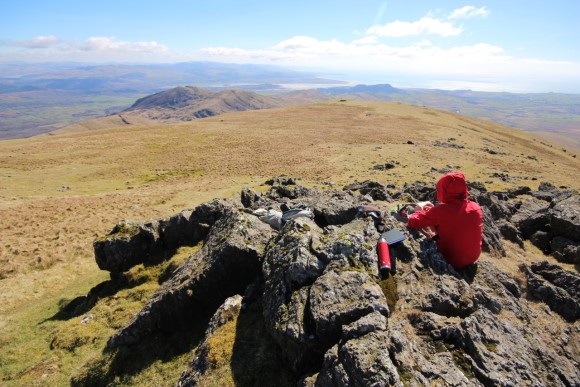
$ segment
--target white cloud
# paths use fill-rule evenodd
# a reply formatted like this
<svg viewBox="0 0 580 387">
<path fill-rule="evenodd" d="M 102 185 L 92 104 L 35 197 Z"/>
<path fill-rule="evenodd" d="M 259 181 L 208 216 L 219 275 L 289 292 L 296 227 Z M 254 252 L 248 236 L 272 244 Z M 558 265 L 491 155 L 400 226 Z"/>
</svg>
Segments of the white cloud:
<svg viewBox="0 0 580 387">
<path fill-rule="evenodd" d="M 353 44 L 360 45 L 367 45 L 374 44 L 378 43 L 378 37 L 376 36 L 367 36 L 360 39 L 353 41 Z"/>
<path fill-rule="evenodd" d="M 454 10 L 448 18 L 448 19 L 452 20 L 459 19 L 467 19 L 475 17 L 487 17 L 489 14 L 489 10 L 485 6 L 480 8 L 476 8 L 473 6 L 464 6 L 464 7 Z"/>
<path fill-rule="evenodd" d="M 204 48 L 195 53 L 187 55 L 187 58 L 181 58 L 181 60 L 207 60 L 242 63 L 257 63 L 287 61 L 292 62 L 297 55 L 281 51 L 269 50 L 247 50 L 239 48 L 219 47 L 207 47 L 209 48 Z"/>
<path fill-rule="evenodd" d="M 385 44 L 372 44 L 371 40 L 356 40 L 351 43 L 344 43 L 337 40 L 319 40 L 312 37 L 302 36 L 296 36 L 279 43 L 269 49 L 261 50 L 244 50 L 236 48 L 213 47 L 201 50 L 196 54 L 203 56 L 203 60 L 222 60 L 235 57 L 237 61 L 257 63 L 284 61 L 290 65 L 311 65 L 326 66 L 330 68 L 343 67 L 404 70 L 408 68 L 421 69 L 421 72 L 453 69 L 452 72 L 468 72 L 472 69 L 476 68 L 480 70 L 485 67 L 486 62 L 503 60 L 505 56 L 503 48 L 488 44 L 479 44 L 446 48 L 439 47 L 427 40 L 421 40 L 410 46 L 398 47 Z"/>
<path fill-rule="evenodd" d="M 376 75 L 374 83 L 386 82 L 401 86 L 406 84 L 397 84 L 397 79 L 415 79 L 427 86 L 429 80 L 455 80 L 464 84 L 492 87 L 520 83 L 527 83 L 532 91 L 538 80 L 551 85 L 563 84 L 551 91 L 571 89 L 569 84 L 580 85 L 580 77 L 577 71 L 579 63 L 550 61 L 543 61 L 532 58 L 520 58 L 510 55 L 500 46 L 484 43 L 464 45 L 440 45 L 438 41 L 424 39 L 428 33 L 440 35 L 461 33 L 461 29 L 456 27 L 449 21 L 445 22 L 427 16 L 414 23 L 397 22 L 369 28 L 369 34 L 347 43 L 336 39 L 320 40 L 310 36 L 295 36 L 268 47 L 252 50 L 236 47 L 208 47 L 189 53 L 177 53 L 155 41 L 132 42 L 119 40 L 113 37 L 93 37 L 79 43 L 62 41 L 57 36 L 41 36 L 25 41 L 0 41 L 0 46 L 6 46 L 4 59 L 33 61 L 50 60 L 60 61 L 71 60 L 94 62 L 176 62 L 192 60 L 201 60 L 236 63 L 275 64 L 348 74 Z M 413 44 L 398 46 L 381 42 L 379 37 L 394 35 L 394 29 L 402 36 L 421 34 Z M 461 9 L 454 11 L 455 16 L 473 14 L 475 10 Z M 24 48 L 15 51 L 14 47 Z"/>
<path fill-rule="evenodd" d="M 508 55 L 502 47 L 485 43 L 448 47 L 439 46 L 427 40 L 421 40 L 412 45 L 399 47 L 386 44 L 378 44 L 366 39 L 356 40 L 350 43 L 346 43 L 335 40 L 321 40 L 306 36 L 296 36 L 281 42 L 270 48 L 261 50 L 244 50 L 233 48 L 207 48 L 192 55 L 187 59 L 196 60 L 225 61 L 239 63 L 267 63 L 323 69 L 327 71 L 373 75 L 373 83 L 389 82 L 397 85 L 396 78 L 415 79 L 427 85 L 430 80 L 455 80 L 476 89 L 514 90 L 521 91 L 527 86 L 529 91 L 541 86 L 534 84 L 536 79 L 546 79 L 554 84 L 558 78 L 578 83 L 577 63 L 535 60 L 528 58 L 519 58 Z M 516 90 L 515 80 L 522 89 Z"/>
<path fill-rule="evenodd" d="M 430 16 L 425 16 L 417 21 L 411 22 L 403 22 L 398 20 L 384 25 L 374 25 L 365 32 L 370 35 L 374 35 L 384 37 L 399 37 L 423 35 L 424 34 L 437 35 L 445 37 L 460 35 L 463 31 L 463 26 L 456 27 L 450 22 L 441 21 Z"/>
<path fill-rule="evenodd" d="M 146 42 L 137 42 L 119 41 L 113 37 L 90 37 L 85 43 L 80 46 L 80 50 L 85 51 L 114 52 L 122 52 L 127 53 L 131 52 L 152 53 L 163 53 L 169 51 L 167 47 L 154 41 Z"/>
<path fill-rule="evenodd" d="M 303 36 L 297 36 L 281 42 L 274 46 L 273 49 L 277 51 L 281 51 L 293 53 L 299 53 L 304 55 L 327 56 L 343 55 L 348 45 L 335 39 L 325 41 L 321 41 L 311 37 Z"/>
<path fill-rule="evenodd" d="M 58 37 L 50 35 L 51 36 L 40 36 L 33 38 L 29 40 L 24 40 L 16 41 L 4 40 L 0 41 L 0 45 L 4 46 L 13 47 L 20 47 L 30 49 L 44 49 L 53 47 L 61 43 Z"/>
</svg>

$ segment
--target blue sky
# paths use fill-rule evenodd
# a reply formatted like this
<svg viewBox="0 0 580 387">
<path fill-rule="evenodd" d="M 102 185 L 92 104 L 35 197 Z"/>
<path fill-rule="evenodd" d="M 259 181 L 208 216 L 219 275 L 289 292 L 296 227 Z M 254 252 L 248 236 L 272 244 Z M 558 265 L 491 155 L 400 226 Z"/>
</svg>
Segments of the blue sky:
<svg viewBox="0 0 580 387">
<path fill-rule="evenodd" d="M 390 83 L 395 86 L 494 91 L 537 92 L 547 91 L 580 93 L 580 29 L 576 20 L 580 14 L 580 0 L 529 1 L 505 0 L 483 1 L 439 1 L 417 0 L 394 1 L 352 0 L 347 1 L 305 0 L 286 1 L 194 0 L 135 1 L 111 0 L 88 1 L 80 0 L 7 0 L 0 2 L 0 62 L 24 61 L 29 62 L 58 61 L 144 63 L 170 63 L 199 60 L 238 63 L 272 64 L 315 71 L 330 77 L 368 83 Z"/>
</svg>

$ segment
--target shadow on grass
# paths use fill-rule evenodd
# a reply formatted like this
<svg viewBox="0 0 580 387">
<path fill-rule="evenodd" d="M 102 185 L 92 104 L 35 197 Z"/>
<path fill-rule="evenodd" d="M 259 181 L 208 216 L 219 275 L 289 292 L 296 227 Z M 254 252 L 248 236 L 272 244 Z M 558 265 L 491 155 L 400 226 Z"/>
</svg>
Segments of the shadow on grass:
<svg viewBox="0 0 580 387">
<path fill-rule="evenodd" d="M 41 324 L 47 321 L 63 321 L 80 316 L 90 311 L 95 306 L 99 299 L 112 296 L 125 287 L 111 280 L 107 280 L 93 287 L 86 296 L 80 296 L 68 301 L 68 303 L 61 301 L 59 311 L 49 318 L 38 323 Z"/>
<path fill-rule="evenodd" d="M 170 332 L 161 332 L 151 336 L 136 345 L 130 346 L 125 345 L 112 348 L 106 348 L 99 357 L 83 366 L 77 375 L 71 377 L 71 386 L 108 386 L 119 383 L 126 383 L 131 384 L 131 378 L 139 374 L 156 362 L 160 361 L 164 363 L 172 362 L 176 357 L 190 352 L 200 343 L 210 318 L 210 314 L 204 314 L 187 326 L 182 326 Z M 177 379 L 179 374 L 173 376 Z"/>
<path fill-rule="evenodd" d="M 135 274 L 128 272 L 124 273 L 116 274 L 113 279 L 105 281 L 93 287 L 86 295 L 77 297 L 71 300 L 61 300 L 58 312 L 48 319 L 41 321 L 41 324 L 47 321 L 55 321 L 53 320 L 64 321 L 88 313 L 96 304 L 101 299 L 114 296 L 117 293 L 122 290 L 134 288 L 152 279 L 148 276 Z M 173 272 L 179 265 L 174 262 L 168 262 L 164 269 L 160 272 L 156 280 L 159 285 L 166 280 L 170 278 Z M 143 264 L 144 270 L 157 266 L 160 262 L 148 262 Z"/>
<path fill-rule="evenodd" d="M 236 335 L 231 358 L 231 367 L 232 377 L 236 386 L 276 386 L 280 387 L 295 386 L 297 382 L 297 376 L 293 374 L 288 363 L 279 347 L 267 331 L 265 326 L 261 308 L 257 305 L 253 305 L 239 314 L 236 327 Z"/>
</svg>

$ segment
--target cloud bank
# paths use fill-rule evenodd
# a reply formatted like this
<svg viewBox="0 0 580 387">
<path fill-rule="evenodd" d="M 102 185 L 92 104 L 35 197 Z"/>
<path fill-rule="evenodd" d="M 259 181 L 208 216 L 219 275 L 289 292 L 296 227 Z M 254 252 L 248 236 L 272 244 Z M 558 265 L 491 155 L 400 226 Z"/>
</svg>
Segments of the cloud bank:
<svg viewBox="0 0 580 387">
<path fill-rule="evenodd" d="M 580 76 L 577 71 L 578 63 L 558 61 L 544 61 L 533 58 L 522 58 L 509 54 L 500 46 L 483 42 L 466 45 L 453 44 L 469 27 L 469 21 L 475 18 L 484 19 L 492 14 L 487 7 L 464 6 L 442 16 L 430 13 L 414 21 L 395 21 L 370 26 L 362 33 L 354 33 L 351 42 L 335 39 L 321 40 L 311 36 L 299 35 L 290 37 L 271 46 L 252 50 L 239 47 L 208 47 L 178 54 L 165 45 L 155 41 L 125 41 L 112 37 L 90 37 L 82 42 L 64 42 L 56 36 L 39 36 L 26 41 L 0 41 L 0 53 L 9 53 L 12 58 L 23 60 L 79 60 L 98 62 L 173 62 L 199 60 L 238 63 L 273 64 L 313 69 L 329 73 L 358 74 L 367 74 L 377 82 L 387 82 L 397 84 L 395 79 L 414 78 L 447 84 L 454 88 L 460 85 L 483 85 L 490 89 L 520 91 L 536 87 L 543 82 L 551 85 L 568 82 L 580 92 Z"/>
</svg>

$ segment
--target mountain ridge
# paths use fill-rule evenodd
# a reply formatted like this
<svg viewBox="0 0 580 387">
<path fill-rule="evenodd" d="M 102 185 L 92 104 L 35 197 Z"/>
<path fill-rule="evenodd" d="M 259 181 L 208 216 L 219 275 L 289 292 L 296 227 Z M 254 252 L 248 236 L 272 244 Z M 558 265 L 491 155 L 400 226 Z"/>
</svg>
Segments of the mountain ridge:
<svg viewBox="0 0 580 387">
<path fill-rule="evenodd" d="M 277 99 L 248 91 L 231 89 L 220 91 L 211 91 L 207 89 L 191 86 L 184 86 L 175 88 L 148 96 L 138 100 L 130 107 L 118 113 L 122 115 L 127 114 L 143 116 L 149 119 L 159 120 L 164 122 L 187 121 L 198 118 L 204 118 L 236 111 L 268 109 L 285 105 Z"/>
<path fill-rule="evenodd" d="M 280 67 L 241 65 L 207 62 L 190 62 L 168 65 L 83 65 L 78 63 L 22 64 L 0 64 L 4 77 L 0 76 L 0 139 L 23 138 L 52 131 L 85 120 L 117 113 L 129 107 L 138 99 L 154 93 L 185 85 L 194 85 L 215 90 L 234 88 L 258 92 L 265 95 L 284 94 L 291 103 L 310 103 L 331 98 L 377 99 L 439 108 L 478 118 L 483 118 L 532 132 L 572 150 L 580 151 L 580 115 L 577 109 L 580 104 L 580 95 L 557 93 L 509 93 L 398 88 L 394 90 L 384 90 L 389 84 L 379 85 L 357 85 L 334 88 L 330 86 L 350 84 L 344 81 L 328 79 L 316 74 L 288 70 Z M 300 89 L 312 88 L 304 92 L 287 92 L 295 87 Z M 325 92 L 321 85 L 329 86 Z"/>
</svg>

